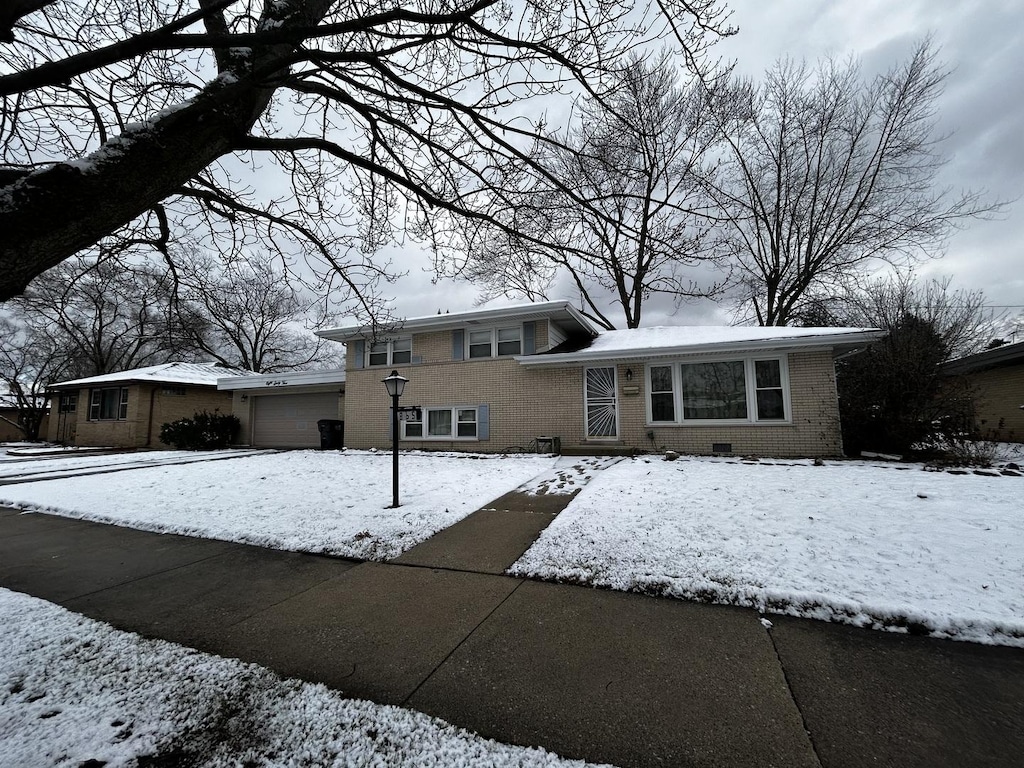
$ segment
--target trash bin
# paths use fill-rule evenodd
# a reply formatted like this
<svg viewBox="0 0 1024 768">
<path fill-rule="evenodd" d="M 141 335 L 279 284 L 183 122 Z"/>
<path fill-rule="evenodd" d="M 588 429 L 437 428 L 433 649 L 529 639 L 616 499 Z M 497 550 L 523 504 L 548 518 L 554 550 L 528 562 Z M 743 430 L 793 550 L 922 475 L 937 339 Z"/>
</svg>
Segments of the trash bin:
<svg viewBox="0 0 1024 768">
<path fill-rule="evenodd" d="M 344 425 L 344 421 L 333 419 L 322 419 L 317 421 L 320 438 L 320 449 L 339 449 L 343 447 Z"/>
</svg>

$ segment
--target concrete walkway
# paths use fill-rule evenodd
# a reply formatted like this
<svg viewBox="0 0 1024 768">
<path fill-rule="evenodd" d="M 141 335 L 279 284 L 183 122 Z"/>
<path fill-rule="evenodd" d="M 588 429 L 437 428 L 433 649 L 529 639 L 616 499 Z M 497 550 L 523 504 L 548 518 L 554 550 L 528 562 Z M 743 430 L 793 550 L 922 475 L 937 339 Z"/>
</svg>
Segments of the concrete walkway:
<svg viewBox="0 0 1024 768">
<path fill-rule="evenodd" d="M 351 696 L 411 707 L 501 741 L 545 747 L 562 755 L 624 766 L 1020 766 L 1024 748 L 1024 656 L 1021 650 L 933 640 L 774 616 L 769 630 L 752 611 L 509 578 L 501 575 L 572 497 L 510 494 L 389 563 L 363 563 L 115 527 L 0 508 L 0 586 L 36 595 L 115 626 L 264 665 L 281 674 L 324 683 Z"/>
</svg>

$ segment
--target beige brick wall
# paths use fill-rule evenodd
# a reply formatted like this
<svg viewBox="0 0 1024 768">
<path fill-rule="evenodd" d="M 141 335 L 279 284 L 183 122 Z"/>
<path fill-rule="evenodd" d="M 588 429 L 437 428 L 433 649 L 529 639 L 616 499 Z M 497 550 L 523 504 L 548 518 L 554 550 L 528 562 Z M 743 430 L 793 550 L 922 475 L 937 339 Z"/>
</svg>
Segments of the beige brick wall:
<svg viewBox="0 0 1024 768">
<path fill-rule="evenodd" d="M 1024 442 L 1024 411 L 1021 407 L 1024 403 L 1024 365 L 1016 365 L 996 368 L 969 375 L 970 384 L 976 391 L 975 399 L 976 419 L 980 432 L 985 436 L 1006 441 Z"/>
<path fill-rule="evenodd" d="M 403 441 L 404 447 L 453 450 L 502 451 L 515 446 L 528 447 L 537 436 L 559 436 L 564 449 L 640 451 L 667 448 L 695 454 L 710 454 L 714 442 L 732 443 L 734 453 L 779 456 L 810 456 L 839 455 L 841 448 L 833 362 L 829 351 L 794 354 L 789 357 L 792 423 L 781 425 L 647 427 L 646 420 L 645 361 L 627 359 L 617 364 L 619 392 L 619 439 L 612 441 L 587 441 L 585 434 L 582 368 L 537 369 L 522 366 L 510 359 L 451 362 L 425 362 L 436 359 L 441 335 L 450 359 L 450 333 L 428 335 L 421 347 L 414 338 L 414 354 L 423 355 L 424 364 L 398 367 L 399 373 L 410 380 L 400 404 L 426 406 L 489 405 L 490 437 L 485 441 Z M 390 445 L 389 399 L 381 380 L 390 370 L 349 368 L 346 389 L 346 445 L 356 448 L 384 448 Z M 627 367 L 634 373 L 632 382 L 624 380 Z M 636 387 L 636 394 L 626 394 L 623 389 Z M 652 428 L 655 434 L 653 443 L 646 435 Z"/>
<path fill-rule="evenodd" d="M 159 439 L 161 425 L 180 419 L 192 417 L 196 413 L 202 411 L 232 414 L 232 398 L 230 392 L 222 392 L 210 387 L 199 388 L 186 387 L 186 395 L 176 395 L 164 394 L 163 387 L 158 385 L 154 387 L 141 387 L 141 396 L 145 398 L 153 397 L 153 405 L 151 426 L 147 423 L 147 432 L 151 431 L 150 441 L 142 443 L 151 447 L 168 448 Z M 142 407 L 144 411 L 147 405 L 143 403 Z"/>
<path fill-rule="evenodd" d="M 47 439 L 56 441 L 64 437 L 69 444 L 82 446 L 143 447 L 168 448 L 159 439 L 160 426 L 164 423 L 191 416 L 202 410 L 231 413 L 231 393 L 219 392 L 210 387 L 186 387 L 186 395 L 166 395 L 162 393 L 162 385 L 130 384 L 126 419 L 118 420 L 88 421 L 90 390 L 85 388 L 79 390 L 76 411 L 51 420 Z"/>
</svg>

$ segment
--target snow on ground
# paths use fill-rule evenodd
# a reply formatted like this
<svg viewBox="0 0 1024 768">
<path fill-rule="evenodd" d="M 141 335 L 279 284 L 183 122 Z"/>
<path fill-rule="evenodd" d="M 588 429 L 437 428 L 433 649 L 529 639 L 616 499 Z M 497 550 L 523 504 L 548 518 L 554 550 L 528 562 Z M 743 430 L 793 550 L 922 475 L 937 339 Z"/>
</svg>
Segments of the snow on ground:
<svg viewBox="0 0 1024 768">
<path fill-rule="evenodd" d="M 751 607 L 759 610 L 999 644 L 1024 645 L 1024 478 L 924 471 L 920 465 L 880 466 L 862 462 L 828 462 L 818 467 L 809 462 L 741 463 L 734 460 L 684 459 L 672 462 L 649 458 L 623 461 L 597 475 L 510 570 L 512 574 Z"/>
<path fill-rule="evenodd" d="M 556 460 L 550 456 L 402 453 L 400 460 L 400 508 L 391 510 L 391 454 L 374 452 L 292 451 L 226 460 L 156 467 L 108 474 L 0 486 L 0 504 L 143 529 L 242 542 L 261 546 L 376 560 L 389 560 L 492 500 L 551 468 Z"/>
<path fill-rule="evenodd" d="M 0 480 L 33 475 L 52 475 L 85 474 L 116 468 L 153 466 L 174 463 L 186 463 L 196 461 L 271 452 L 266 450 L 236 449 L 209 451 L 184 451 L 178 450 L 156 451 L 131 451 L 98 455 L 87 450 L 71 449 L 75 452 L 53 456 L 43 453 L 8 453 L 0 466 Z M 34 477 L 30 479 L 45 479 L 45 477 Z M 108 447 L 108 451 L 117 451 Z M 97 451 L 105 449 L 91 449 Z"/>
<path fill-rule="evenodd" d="M 579 457 L 561 457 L 551 473 L 540 476 L 522 486 L 517 490 L 533 495 L 572 495 L 588 483 L 597 473 L 620 460 L 619 458 L 599 457 Z"/>
<path fill-rule="evenodd" d="M 343 697 L 323 686 L 282 679 L 260 666 L 212 656 L 163 641 L 144 639 L 29 596 L 0 589 L 0 614 L 5 617 L 0 639 L 0 753 L 6 766 L 134 766 L 144 757 L 153 765 L 260 766 L 359 766 L 456 767 L 483 766 L 532 768 L 588 765 L 582 762 L 565 760 L 539 749 L 506 745 L 485 739 L 418 712 Z"/>
</svg>

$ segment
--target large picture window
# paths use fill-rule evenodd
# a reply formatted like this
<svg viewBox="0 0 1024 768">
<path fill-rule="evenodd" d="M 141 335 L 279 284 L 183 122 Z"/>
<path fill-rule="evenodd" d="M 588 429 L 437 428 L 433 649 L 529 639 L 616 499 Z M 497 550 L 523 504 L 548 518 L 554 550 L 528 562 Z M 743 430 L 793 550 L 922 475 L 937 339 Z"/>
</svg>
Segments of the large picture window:
<svg viewBox="0 0 1024 768">
<path fill-rule="evenodd" d="M 127 418 L 128 394 L 128 387 L 114 387 L 114 388 L 91 389 L 90 400 L 89 419 L 93 421 L 104 420 L 122 420 Z"/>
<path fill-rule="evenodd" d="M 443 407 L 439 408 L 422 408 L 422 421 L 402 421 L 404 439 L 441 440 L 464 439 L 478 439 L 478 409 L 474 407 Z"/>
<path fill-rule="evenodd" d="M 411 363 L 411 355 L 412 341 L 410 336 L 395 339 L 375 342 L 367 344 L 367 366 L 389 366 L 407 364 Z"/>
<path fill-rule="evenodd" d="M 651 423 L 673 424 L 692 423 L 748 422 L 763 423 L 788 421 L 788 390 L 785 358 L 744 359 L 685 362 L 668 365 L 652 365 L 648 367 L 648 416 Z"/>
</svg>

